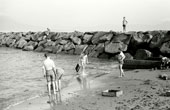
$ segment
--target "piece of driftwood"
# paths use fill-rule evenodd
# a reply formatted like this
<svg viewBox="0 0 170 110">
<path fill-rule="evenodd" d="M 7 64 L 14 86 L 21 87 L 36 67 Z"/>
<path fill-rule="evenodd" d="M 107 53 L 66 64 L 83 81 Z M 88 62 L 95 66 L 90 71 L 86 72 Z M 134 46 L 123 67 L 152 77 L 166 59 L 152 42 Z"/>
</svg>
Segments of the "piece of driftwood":
<svg viewBox="0 0 170 110">
<path fill-rule="evenodd" d="M 122 95 L 123 93 L 123 91 L 121 90 L 105 90 L 102 92 L 102 96 L 113 97 L 118 97 Z"/>
</svg>

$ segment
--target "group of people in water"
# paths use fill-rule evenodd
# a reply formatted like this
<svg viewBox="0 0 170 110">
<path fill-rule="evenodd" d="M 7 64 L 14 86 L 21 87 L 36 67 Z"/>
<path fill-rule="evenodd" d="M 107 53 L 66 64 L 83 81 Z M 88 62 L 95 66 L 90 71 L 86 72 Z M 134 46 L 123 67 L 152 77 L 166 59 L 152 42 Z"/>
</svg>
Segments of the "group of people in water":
<svg viewBox="0 0 170 110">
<path fill-rule="evenodd" d="M 47 83 L 47 87 L 49 98 L 49 102 L 51 103 L 53 99 L 52 95 L 52 93 L 55 95 L 57 95 L 57 92 L 60 92 L 61 86 L 61 79 L 64 73 L 64 70 L 62 68 L 56 67 L 54 62 L 50 57 L 48 53 L 46 53 L 44 54 L 45 60 L 43 62 L 43 72 L 45 79 L 46 77 Z M 85 71 L 86 67 L 89 62 L 88 60 L 88 56 L 86 52 L 84 50 L 80 55 L 78 63 L 78 70 L 76 70 L 77 79 L 81 86 L 81 88 L 84 84 L 84 80 L 86 83 L 86 79 L 84 77 L 88 76 L 87 75 Z M 120 74 L 119 78 L 120 77 L 121 77 L 125 76 L 124 72 L 122 68 L 124 62 L 125 56 L 121 49 L 119 49 L 118 58 Z M 56 98 L 57 96 L 54 97 Z M 55 100 L 57 99 L 54 99 L 54 101 Z"/>
<path fill-rule="evenodd" d="M 56 67 L 54 62 L 50 57 L 48 53 L 46 53 L 44 54 L 45 60 L 43 62 L 43 72 L 45 79 L 46 77 L 47 83 L 47 88 L 50 101 L 49 102 L 53 101 L 52 100 L 51 93 L 53 92 L 54 96 L 55 95 L 60 91 L 61 87 L 61 79 L 64 73 L 64 70 L 60 68 L 58 68 Z M 80 83 L 84 81 L 81 80 L 84 80 L 83 77 L 86 76 L 85 69 L 87 64 L 89 63 L 88 60 L 87 52 L 84 50 L 88 47 L 85 47 L 80 55 L 80 56 L 77 66 L 79 67 L 77 68 L 76 69 L 77 75 L 77 79 Z M 123 69 L 122 69 L 125 57 L 125 56 L 121 49 L 119 48 L 118 60 L 119 64 L 120 76 L 121 77 L 125 76 Z M 126 32 L 126 26 L 128 22 L 126 20 L 124 16 L 123 18 L 123 23 L 122 21 L 123 27 L 123 32 Z M 48 27 L 47 30 L 46 34 L 48 37 L 50 30 Z"/>
</svg>

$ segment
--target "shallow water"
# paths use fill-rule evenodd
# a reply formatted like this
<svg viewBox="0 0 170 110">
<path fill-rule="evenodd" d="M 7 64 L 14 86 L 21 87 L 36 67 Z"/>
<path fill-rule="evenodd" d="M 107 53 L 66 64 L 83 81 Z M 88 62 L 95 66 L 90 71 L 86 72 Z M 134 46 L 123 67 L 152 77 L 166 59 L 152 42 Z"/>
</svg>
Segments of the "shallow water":
<svg viewBox="0 0 170 110">
<path fill-rule="evenodd" d="M 46 91 L 46 81 L 44 77 L 43 78 L 42 67 L 42 61 L 44 60 L 43 53 L 23 51 L 21 50 L 2 47 L 0 47 L 0 107 L 2 110 L 11 104 L 13 104 L 41 94 L 44 94 Z M 59 55 L 51 54 L 51 58 L 55 61 L 56 66 L 62 67 L 65 71 L 64 78 L 65 82 L 69 83 L 72 80 L 69 80 L 70 76 L 76 73 L 74 69 L 79 57 L 74 55 Z M 113 63 L 112 61 L 104 60 L 100 59 L 90 58 L 89 61 L 91 62 L 87 69 L 87 74 L 91 75 L 92 74 L 104 73 L 113 71 L 110 67 L 111 67 Z"/>
</svg>

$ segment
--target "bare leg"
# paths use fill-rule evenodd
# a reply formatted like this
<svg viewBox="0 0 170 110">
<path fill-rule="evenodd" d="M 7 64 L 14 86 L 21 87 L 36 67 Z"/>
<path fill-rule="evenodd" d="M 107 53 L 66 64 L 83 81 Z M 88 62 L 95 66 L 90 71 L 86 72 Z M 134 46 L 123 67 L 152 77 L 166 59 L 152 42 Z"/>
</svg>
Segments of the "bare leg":
<svg viewBox="0 0 170 110">
<path fill-rule="evenodd" d="M 48 91 L 49 98 L 50 104 L 52 100 L 51 93 L 51 82 L 49 82 L 47 83 Z"/>
<path fill-rule="evenodd" d="M 124 76 L 122 75 L 123 73 L 121 72 L 123 72 L 122 68 L 122 64 L 119 64 L 120 76 L 120 77 Z"/>
</svg>

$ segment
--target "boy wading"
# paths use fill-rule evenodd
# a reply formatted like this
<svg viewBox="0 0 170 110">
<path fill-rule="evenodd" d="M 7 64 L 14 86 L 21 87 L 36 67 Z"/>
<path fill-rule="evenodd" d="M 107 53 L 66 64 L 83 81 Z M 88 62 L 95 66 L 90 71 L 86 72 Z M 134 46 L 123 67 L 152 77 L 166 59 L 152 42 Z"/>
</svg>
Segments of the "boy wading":
<svg viewBox="0 0 170 110">
<path fill-rule="evenodd" d="M 51 60 L 48 54 L 44 54 L 45 58 L 46 58 L 43 63 L 43 69 L 44 77 L 46 77 L 47 81 L 47 85 L 49 98 L 50 102 L 52 101 L 51 92 L 51 84 L 52 86 L 54 95 L 55 93 L 56 95 L 55 84 L 55 80 L 56 70 L 55 72 L 56 68 L 53 60 Z"/>
</svg>

